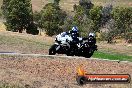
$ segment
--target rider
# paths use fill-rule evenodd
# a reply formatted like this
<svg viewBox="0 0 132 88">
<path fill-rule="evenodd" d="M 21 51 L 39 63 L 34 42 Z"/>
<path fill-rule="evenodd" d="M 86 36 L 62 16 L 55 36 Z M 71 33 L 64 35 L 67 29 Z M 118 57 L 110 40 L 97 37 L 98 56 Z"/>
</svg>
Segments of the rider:
<svg viewBox="0 0 132 88">
<path fill-rule="evenodd" d="M 79 37 L 78 39 L 79 35 L 78 28 L 75 26 L 72 28 L 73 29 L 67 32 L 62 32 L 61 34 L 57 35 L 56 40 L 58 41 L 62 41 L 67 39 L 68 37 L 68 41 L 72 41 L 71 42 L 71 44 L 75 44 L 79 43 Z M 71 36 L 71 38 L 69 37 L 67 36 Z M 69 40 L 69 39 L 70 39 L 71 40 Z"/>
<path fill-rule="evenodd" d="M 73 40 L 74 43 L 78 43 L 79 41 L 78 36 L 79 38 L 79 32 L 77 26 L 73 26 L 72 28 L 73 29 L 68 32 L 71 36 Z"/>
<path fill-rule="evenodd" d="M 77 26 L 73 26 L 72 28 L 73 29 L 69 31 L 70 34 L 75 36 L 78 37 L 79 37 L 79 33 L 78 28 Z"/>
<path fill-rule="evenodd" d="M 94 33 L 89 33 L 88 38 L 88 42 L 90 46 L 91 44 L 91 46 L 96 44 L 96 40 L 95 35 Z"/>
<path fill-rule="evenodd" d="M 67 39 L 68 33 L 66 32 L 62 32 L 62 33 L 57 35 L 56 38 L 55 42 L 56 41 L 65 41 Z"/>
</svg>

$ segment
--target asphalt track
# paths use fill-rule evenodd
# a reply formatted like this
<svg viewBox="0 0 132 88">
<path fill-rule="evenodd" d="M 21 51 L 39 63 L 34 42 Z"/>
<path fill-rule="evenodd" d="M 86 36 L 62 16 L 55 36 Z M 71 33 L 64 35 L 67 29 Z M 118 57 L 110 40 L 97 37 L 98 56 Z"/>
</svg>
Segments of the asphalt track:
<svg viewBox="0 0 132 88">
<path fill-rule="evenodd" d="M 104 59 L 94 58 L 93 57 L 89 58 L 74 56 L 71 56 L 59 55 L 60 56 L 56 55 L 52 55 L 38 54 L 26 54 L 13 52 L 0 52 L 0 55 L 4 55 L 15 56 L 26 56 L 39 57 L 48 57 L 57 58 L 61 58 L 74 59 L 82 59 L 93 60 L 97 60 L 108 61 L 112 61 L 120 63 L 120 62 L 124 62 L 128 63 L 130 61 L 125 61 L 115 60 Z M 132 62 L 130 62 L 130 63 L 131 63 Z"/>
</svg>

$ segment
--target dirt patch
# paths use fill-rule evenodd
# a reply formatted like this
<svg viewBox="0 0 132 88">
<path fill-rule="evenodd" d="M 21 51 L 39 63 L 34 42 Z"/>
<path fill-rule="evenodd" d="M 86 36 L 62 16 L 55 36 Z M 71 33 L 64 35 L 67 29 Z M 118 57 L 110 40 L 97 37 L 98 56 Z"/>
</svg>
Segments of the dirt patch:
<svg viewBox="0 0 132 88">
<path fill-rule="evenodd" d="M 1 21 L 0 23 L 0 33 L 2 31 L 6 31 L 6 27 Z"/>
<path fill-rule="evenodd" d="M 76 73 L 79 66 L 82 66 L 88 73 L 103 74 L 130 74 L 132 77 L 132 63 L 120 62 L 119 64 L 118 62 L 94 60 L 92 58 L 87 60 L 82 58 L 77 59 L 76 57 L 74 58 L 69 59 L 65 57 L 61 58 L 49 57 L 25 57 L 5 56 L 1 56 L 0 59 L 0 71 L 1 69 L 0 76 L 0 81 L 5 81 L 9 83 L 16 83 L 20 85 L 33 87 L 36 88 L 81 88 L 83 87 L 78 86 L 75 79 L 76 77 Z M 84 85 L 83 88 L 131 88 L 129 87 L 132 85 L 128 84 L 86 84 L 88 85 Z"/>
</svg>

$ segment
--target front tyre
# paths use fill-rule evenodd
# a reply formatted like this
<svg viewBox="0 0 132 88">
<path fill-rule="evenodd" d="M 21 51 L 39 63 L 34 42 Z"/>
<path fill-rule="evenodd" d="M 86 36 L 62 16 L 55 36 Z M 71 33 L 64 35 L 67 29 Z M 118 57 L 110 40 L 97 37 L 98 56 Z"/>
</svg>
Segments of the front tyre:
<svg viewBox="0 0 132 88">
<path fill-rule="evenodd" d="M 49 50 L 49 55 L 55 55 L 56 53 L 56 49 L 57 45 L 55 43 L 54 46 L 53 44 Z"/>
</svg>

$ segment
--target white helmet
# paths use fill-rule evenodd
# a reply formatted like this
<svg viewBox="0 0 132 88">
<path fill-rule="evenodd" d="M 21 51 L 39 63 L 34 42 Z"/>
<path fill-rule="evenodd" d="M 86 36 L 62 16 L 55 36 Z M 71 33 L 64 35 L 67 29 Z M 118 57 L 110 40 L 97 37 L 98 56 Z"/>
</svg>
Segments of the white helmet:
<svg viewBox="0 0 132 88">
<path fill-rule="evenodd" d="M 62 37 L 66 37 L 64 36 L 67 35 L 67 32 L 62 32 L 61 35 Z"/>
<path fill-rule="evenodd" d="M 89 33 L 89 36 L 91 36 L 95 37 L 95 34 L 93 33 Z"/>
<path fill-rule="evenodd" d="M 75 25 L 72 29 L 72 31 L 77 32 L 78 32 L 78 29 Z"/>
</svg>

